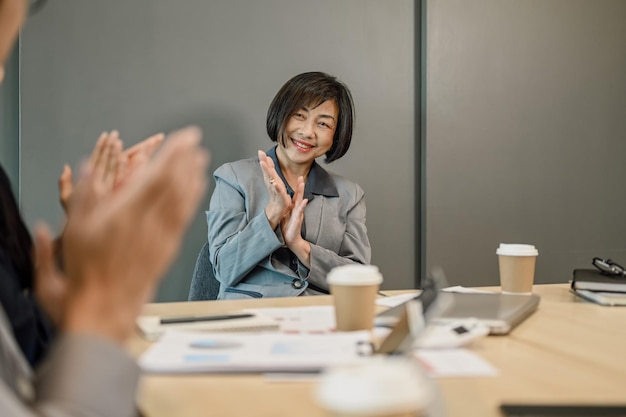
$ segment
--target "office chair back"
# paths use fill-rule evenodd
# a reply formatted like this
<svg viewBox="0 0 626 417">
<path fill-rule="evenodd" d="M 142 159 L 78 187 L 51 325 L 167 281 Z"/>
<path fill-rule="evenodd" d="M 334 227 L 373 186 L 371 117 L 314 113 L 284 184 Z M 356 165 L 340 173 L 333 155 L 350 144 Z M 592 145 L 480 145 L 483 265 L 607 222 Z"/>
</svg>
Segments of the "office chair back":
<svg viewBox="0 0 626 417">
<path fill-rule="evenodd" d="M 206 242 L 202 247 L 198 256 L 193 274 L 188 299 L 188 301 L 212 300 L 216 300 L 219 292 L 220 286 L 219 281 L 215 278 L 209 257 L 208 242 Z"/>
</svg>

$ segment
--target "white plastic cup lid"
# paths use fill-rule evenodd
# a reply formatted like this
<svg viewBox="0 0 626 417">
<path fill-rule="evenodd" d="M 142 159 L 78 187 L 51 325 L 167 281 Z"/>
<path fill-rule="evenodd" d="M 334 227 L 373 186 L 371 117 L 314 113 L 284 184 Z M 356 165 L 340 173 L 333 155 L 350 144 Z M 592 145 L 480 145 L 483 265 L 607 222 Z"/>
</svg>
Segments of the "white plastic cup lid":
<svg viewBox="0 0 626 417">
<path fill-rule="evenodd" d="M 327 369 L 322 376 L 316 393 L 317 400 L 324 409 L 337 413 L 364 416 L 374 416 L 421 411 L 426 410 L 433 399 L 434 394 L 433 387 L 418 366 L 406 358 L 382 357 L 373 357 L 358 364 Z"/>
<path fill-rule="evenodd" d="M 327 284 L 355 286 L 380 284 L 383 282 L 383 278 L 377 266 L 371 265 L 352 264 L 348 265 L 344 265 L 333 268 L 327 275 Z"/>
<path fill-rule="evenodd" d="M 501 243 L 498 248 L 496 252 L 497 255 L 512 256 L 538 256 L 538 251 L 534 245 L 522 244 L 507 244 Z"/>
</svg>

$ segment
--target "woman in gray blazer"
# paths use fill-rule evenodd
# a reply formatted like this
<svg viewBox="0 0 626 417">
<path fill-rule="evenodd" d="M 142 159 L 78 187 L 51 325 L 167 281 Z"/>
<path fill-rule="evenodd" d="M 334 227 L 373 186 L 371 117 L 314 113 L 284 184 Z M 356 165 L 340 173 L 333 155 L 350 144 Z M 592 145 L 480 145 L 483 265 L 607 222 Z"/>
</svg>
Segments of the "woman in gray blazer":
<svg viewBox="0 0 626 417">
<path fill-rule="evenodd" d="M 308 72 L 293 77 L 278 91 L 267 112 L 267 134 L 277 145 L 267 152 L 259 151 L 257 157 L 224 164 L 214 172 L 215 187 L 207 214 L 209 251 L 215 276 L 220 282 L 219 299 L 274 297 L 328 293 L 327 274 L 333 267 L 353 263 L 369 264 L 371 251 L 366 228 L 366 210 L 363 191 L 358 184 L 325 170 L 315 160 L 324 155 L 327 163 L 339 159 L 347 152 L 351 142 L 354 114 L 352 98 L 348 88 L 334 77 L 320 72 Z"/>
</svg>

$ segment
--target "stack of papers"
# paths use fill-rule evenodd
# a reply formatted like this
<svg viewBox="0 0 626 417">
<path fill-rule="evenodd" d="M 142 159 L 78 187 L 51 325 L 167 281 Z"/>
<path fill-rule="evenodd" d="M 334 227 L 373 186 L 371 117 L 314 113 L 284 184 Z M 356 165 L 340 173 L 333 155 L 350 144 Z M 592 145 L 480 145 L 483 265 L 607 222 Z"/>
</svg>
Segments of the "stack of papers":
<svg viewBox="0 0 626 417">
<path fill-rule="evenodd" d="M 146 372 L 174 373 L 213 372 L 223 373 L 240 372 L 318 372 L 329 366 L 357 364 L 371 354 L 370 332 L 365 331 L 315 335 L 311 334 L 252 333 L 204 333 L 168 331 L 150 348 L 139 358 L 139 365 Z"/>
<path fill-rule="evenodd" d="M 371 341 L 372 337 L 383 338 L 385 334 L 377 334 L 381 329 L 375 328 L 373 332 L 335 332 L 334 308 L 330 306 L 309 307 L 277 308 L 263 308 L 243 311 L 233 315 L 250 315 L 245 318 L 164 324 L 159 316 L 143 316 L 138 319 L 138 325 L 146 337 L 157 341 L 140 357 L 139 364 L 144 371 L 156 373 L 280 373 L 307 373 L 318 372 L 333 366 L 357 364 L 372 356 L 373 348 Z M 413 353 L 432 377 L 487 376 L 497 375 L 497 370 L 475 353 L 465 349 L 424 350 L 420 349 Z M 406 295 L 399 297 L 386 297 L 384 301 L 392 305 L 406 301 Z"/>
</svg>

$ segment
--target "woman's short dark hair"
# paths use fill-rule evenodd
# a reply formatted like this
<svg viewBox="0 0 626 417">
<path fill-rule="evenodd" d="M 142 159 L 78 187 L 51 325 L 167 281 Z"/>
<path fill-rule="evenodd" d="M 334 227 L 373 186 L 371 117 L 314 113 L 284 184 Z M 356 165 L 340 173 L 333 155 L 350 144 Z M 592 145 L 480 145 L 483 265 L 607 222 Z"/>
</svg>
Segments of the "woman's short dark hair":
<svg viewBox="0 0 626 417">
<path fill-rule="evenodd" d="M 272 141 L 285 145 L 285 129 L 290 117 L 297 111 L 303 108 L 314 108 L 328 100 L 336 101 L 339 112 L 338 119 L 332 145 L 326 155 L 325 163 L 329 163 L 342 157 L 348 151 L 351 141 L 354 119 L 354 107 L 351 94 L 347 86 L 335 77 L 322 72 L 306 72 L 292 78 L 283 85 L 274 98 L 268 109 L 266 125 L 268 135 Z"/>
</svg>

